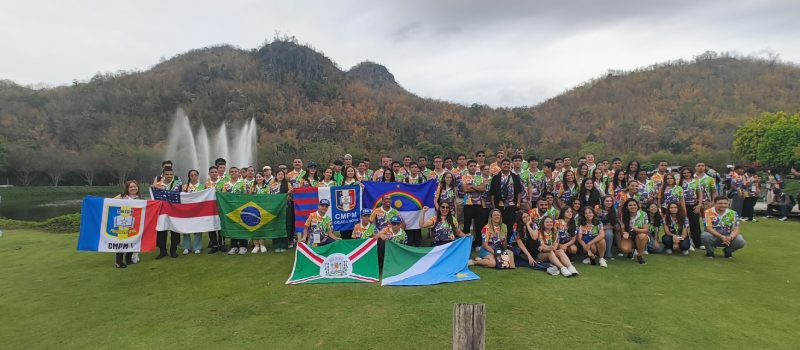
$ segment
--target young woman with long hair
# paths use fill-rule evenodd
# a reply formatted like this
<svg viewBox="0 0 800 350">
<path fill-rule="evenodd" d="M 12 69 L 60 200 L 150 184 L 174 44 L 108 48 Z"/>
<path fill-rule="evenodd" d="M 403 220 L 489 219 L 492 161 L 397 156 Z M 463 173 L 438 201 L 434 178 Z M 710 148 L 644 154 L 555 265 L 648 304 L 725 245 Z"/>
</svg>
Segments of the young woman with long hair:
<svg viewBox="0 0 800 350">
<path fill-rule="evenodd" d="M 116 199 L 142 199 L 138 182 L 135 180 L 129 180 L 124 183 L 121 193 L 114 197 Z M 128 265 L 136 264 L 139 260 L 138 253 L 134 252 L 127 252 L 123 253 L 115 253 L 115 268 L 127 268 Z"/>
<path fill-rule="evenodd" d="M 539 230 L 539 239 L 540 241 L 537 258 L 543 261 L 548 261 L 557 267 L 563 276 L 568 277 L 579 274 L 567 255 L 563 250 L 559 248 L 559 234 L 554 226 L 556 222 L 552 217 L 546 216 L 542 218 Z"/>
<path fill-rule="evenodd" d="M 691 246 L 689 236 L 689 220 L 676 203 L 670 203 L 667 208 L 667 215 L 665 216 L 663 228 L 664 228 L 662 240 L 666 253 L 671 254 L 675 251 L 680 250 L 683 255 L 688 255 Z"/>
<path fill-rule="evenodd" d="M 641 265 L 646 263 L 642 255 L 646 251 L 647 247 L 649 227 L 648 216 L 644 211 L 640 210 L 639 202 L 633 198 L 629 198 L 622 204 L 622 229 L 619 247 L 621 252 L 637 260 Z"/>
<path fill-rule="evenodd" d="M 607 267 L 607 262 L 603 257 L 606 250 L 605 231 L 602 224 L 597 216 L 593 207 L 584 206 L 580 211 L 579 222 L 577 229 L 577 240 L 588 257 L 583 260 L 583 264 L 590 264 L 594 265 L 598 263 L 602 267 Z"/>
</svg>

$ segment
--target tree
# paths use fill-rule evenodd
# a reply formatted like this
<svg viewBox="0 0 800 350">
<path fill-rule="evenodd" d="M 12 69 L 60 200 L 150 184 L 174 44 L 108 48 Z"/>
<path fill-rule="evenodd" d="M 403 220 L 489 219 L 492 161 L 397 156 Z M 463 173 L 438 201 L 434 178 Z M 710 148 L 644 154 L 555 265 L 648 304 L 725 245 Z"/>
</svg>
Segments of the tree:
<svg viewBox="0 0 800 350">
<path fill-rule="evenodd" d="M 789 118 L 785 112 L 769 113 L 764 112 L 759 116 L 749 121 L 735 132 L 734 147 L 734 152 L 745 159 L 752 161 L 758 160 L 758 155 L 759 145 L 764 138 L 764 135 L 770 127 L 780 120 Z"/>
<path fill-rule="evenodd" d="M 19 181 L 23 186 L 29 186 L 32 181 L 37 170 L 37 164 L 35 163 L 39 156 L 38 152 L 31 148 L 22 146 L 18 146 L 9 150 L 8 160 L 8 164 L 10 171 L 16 174 Z"/>
<path fill-rule="evenodd" d="M 6 164 L 6 151 L 5 144 L 4 140 L 0 139 L 0 170 L 4 169 Z"/>
<path fill-rule="evenodd" d="M 800 114 L 793 116 L 793 120 L 785 120 L 772 125 L 763 136 L 758 149 L 758 160 L 765 165 L 783 169 L 787 169 L 798 163 L 799 159 L 795 152 L 796 148 L 800 147 Z"/>
<path fill-rule="evenodd" d="M 39 170 L 47 174 L 51 181 L 52 185 L 57 187 L 59 184 L 63 175 L 76 168 L 76 157 L 74 152 L 69 151 L 58 148 L 46 148 L 41 151 L 38 164 Z"/>
</svg>

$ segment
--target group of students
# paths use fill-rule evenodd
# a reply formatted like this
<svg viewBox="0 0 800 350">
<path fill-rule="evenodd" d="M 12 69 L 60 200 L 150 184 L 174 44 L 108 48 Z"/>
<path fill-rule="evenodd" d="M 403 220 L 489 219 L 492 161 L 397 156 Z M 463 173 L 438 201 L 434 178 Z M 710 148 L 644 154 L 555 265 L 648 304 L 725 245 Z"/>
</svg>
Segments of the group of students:
<svg viewBox="0 0 800 350">
<path fill-rule="evenodd" d="M 275 173 L 269 165 L 258 171 L 253 167 L 228 167 L 225 159 L 216 159 L 203 183 L 197 170 L 189 170 L 185 184 L 174 173 L 171 161 L 163 161 L 161 173 L 151 185 L 164 190 L 190 192 L 213 188 L 217 191 L 246 194 L 289 193 L 286 236 L 272 241 L 274 252 L 283 252 L 299 241 L 316 247 L 342 239 L 379 238 L 379 255 L 383 254 L 383 242 L 389 240 L 413 246 L 422 246 L 424 229 L 433 245 L 440 245 L 474 233 L 478 237 L 472 241 L 479 254 L 470 264 L 497 268 L 527 266 L 568 277 L 579 274 L 572 261 L 580 260 L 585 264 L 607 267 L 615 246 L 618 255 L 646 264 L 645 255 L 652 253 L 686 254 L 695 249 L 705 250 L 708 257 L 715 257 L 715 247 L 722 247 L 726 259 L 746 244 L 739 230 L 739 214 L 729 208 L 730 199 L 720 193 L 719 181 L 708 174 L 706 165 L 702 162 L 670 172 L 666 161 L 659 162 L 657 170 L 649 175 L 635 159 L 624 166 L 620 158 L 597 161 L 591 152 L 579 158 L 574 168 L 569 157 L 541 160 L 534 156 L 524 159 L 518 149 L 509 159 L 503 150 L 495 152 L 495 162 L 487 163 L 485 151 L 477 151 L 472 159 L 461 153 L 456 158 L 436 156 L 432 160 L 433 167 L 429 169 L 426 157 L 403 157 L 401 162 L 384 155 L 377 170 L 372 171 L 369 159 L 359 160 L 355 166 L 350 154 L 322 168 L 312 160 L 304 167 L 302 159 L 294 159 L 291 165 L 279 164 Z M 294 235 L 294 215 L 291 194 L 294 188 L 348 185 L 369 181 L 420 184 L 434 179 L 438 184 L 434 197 L 435 215 L 431 217 L 420 216 L 419 229 L 409 229 L 387 195 L 379 208 L 362 210 L 360 222 L 350 231 L 333 232 L 331 218 L 325 215 L 330 203 L 321 199 L 317 210 L 309 215 L 302 233 Z M 202 236 L 198 233 L 183 235 L 184 254 L 201 252 Z M 226 250 L 224 232 L 209 232 L 209 253 Z M 248 240 L 231 239 L 228 254 L 247 254 Z M 121 198 L 140 198 L 138 182 L 128 180 Z M 167 255 L 167 231 L 158 231 L 159 260 Z M 169 256 L 178 257 L 179 233 L 170 233 Z M 267 252 L 264 240 L 252 240 L 253 253 Z M 132 261 L 130 255 L 118 254 L 117 267 L 123 267 Z"/>
</svg>

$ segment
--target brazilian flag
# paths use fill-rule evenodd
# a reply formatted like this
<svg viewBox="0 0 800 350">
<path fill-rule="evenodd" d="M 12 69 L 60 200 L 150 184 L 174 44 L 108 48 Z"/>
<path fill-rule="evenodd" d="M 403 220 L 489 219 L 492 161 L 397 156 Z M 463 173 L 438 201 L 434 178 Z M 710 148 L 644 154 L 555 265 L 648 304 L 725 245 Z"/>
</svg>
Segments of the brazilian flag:
<svg viewBox="0 0 800 350">
<path fill-rule="evenodd" d="M 250 239 L 281 238 L 287 236 L 286 225 L 287 194 L 237 194 L 218 192 L 216 196 L 221 224 L 222 232 L 225 237 L 236 239 Z"/>
</svg>

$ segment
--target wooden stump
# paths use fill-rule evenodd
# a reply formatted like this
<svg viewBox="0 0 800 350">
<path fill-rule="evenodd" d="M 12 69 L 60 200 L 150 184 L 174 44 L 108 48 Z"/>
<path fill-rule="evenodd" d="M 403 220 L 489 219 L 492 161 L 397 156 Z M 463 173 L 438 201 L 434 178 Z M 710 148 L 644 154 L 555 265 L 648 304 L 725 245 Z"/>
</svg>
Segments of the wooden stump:
<svg viewBox="0 0 800 350">
<path fill-rule="evenodd" d="M 453 350 L 471 350 L 475 349 L 483 350 L 485 347 L 485 304 L 455 304 L 453 311 Z"/>
</svg>

